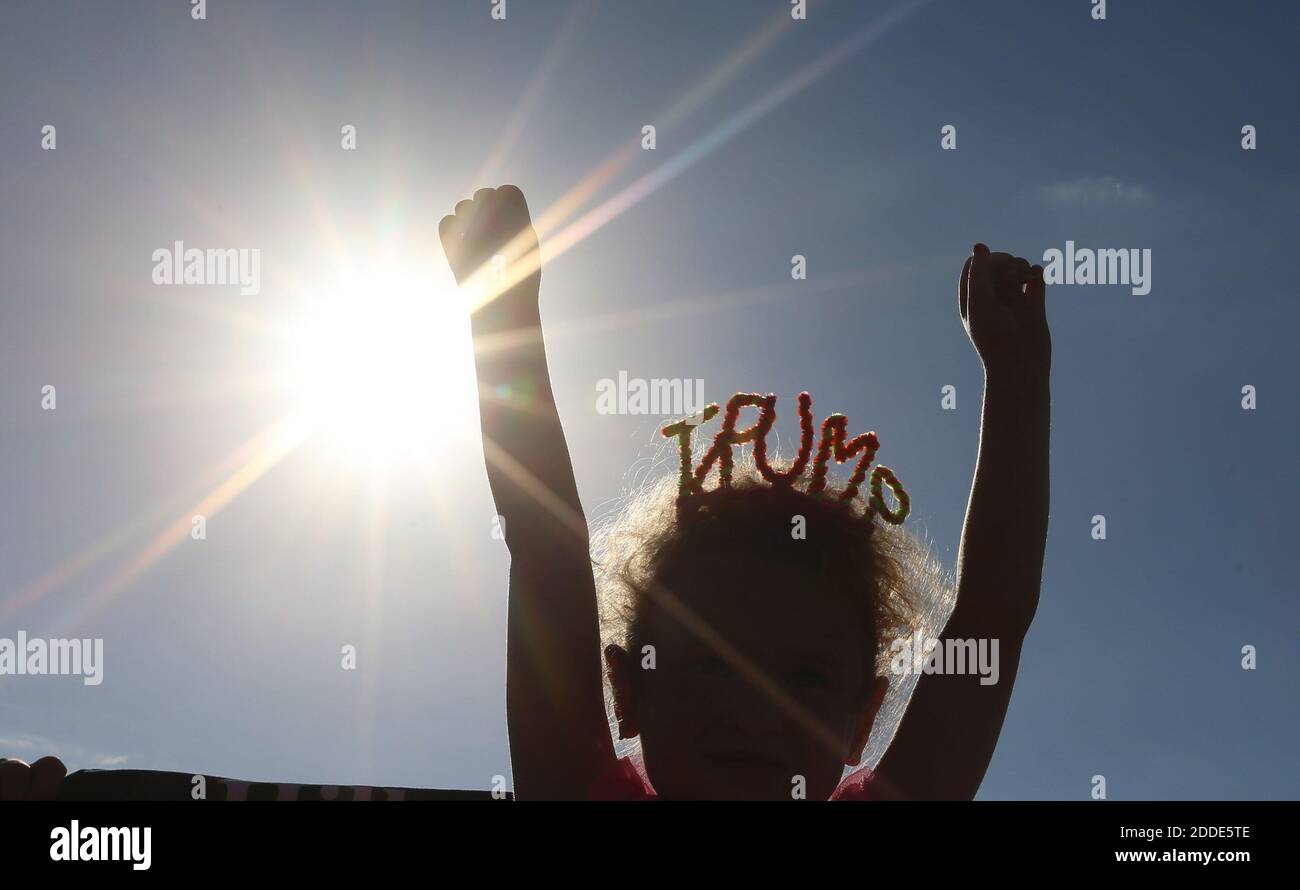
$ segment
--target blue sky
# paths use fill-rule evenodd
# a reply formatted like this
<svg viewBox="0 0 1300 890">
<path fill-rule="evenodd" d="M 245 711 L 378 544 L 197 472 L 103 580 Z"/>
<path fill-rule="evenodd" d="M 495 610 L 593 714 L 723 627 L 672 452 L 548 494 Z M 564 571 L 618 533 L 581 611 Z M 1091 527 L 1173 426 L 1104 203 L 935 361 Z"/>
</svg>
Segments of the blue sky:
<svg viewBox="0 0 1300 890">
<path fill-rule="evenodd" d="M 956 315 L 955 278 L 974 240 L 1034 259 L 1065 245 L 1152 250 L 1152 288 L 1056 287 L 1048 293 L 1054 348 L 1052 512 L 1042 599 L 983 798 L 1085 798 L 1100 773 L 1112 799 L 1300 797 L 1296 585 L 1283 560 L 1296 534 L 1296 307 L 1292 269 L 1300 192 L 1294 40 L 1300 13 L 1285 3 L 1110 2 L 1107 21 L 1092 21 L 1089 2 L 810 2 L 807 22 L 789 22 L 786 2 L 510 2 L 503 22 L 482 2 L 209 2 L 207 21 L 192 21 L 184 2 L 22 4 L 8 10 L 0 45 L 0 210 L 4 223 L 0 340 L 0 635 L 103 637 L 105 682 L 89 688 L 74 678 L 0 677 L 0 754 L 59 754 L 71 765 L 192 770 L 259 779 L 481 788 L 509 770 L 504 718 L 505 549 L 489 533 L 492 511 L 472 403 L 467 323 L 450 304 L 436 221 L 478 186 L 516 182 L 538 216 L 599 169 L 611 171 L 569 221 L 598 206 L 623 210 L 545 265 L 542 286 L 554 381 L 588 514 L 605 509 L 658 451 L 656 417 L 597 414 L 596 383 L 619 375 L 702 379 L 710 400 L 738 391 L 813 392 L 818 411 L 843 410 L 856 430 L 874 429 L 942 558 L 953 562 L 976 452 L 981 370 Z M 439 374 L 394 385 L 403 408 L 433 425 L 424 450 L 375 467 L 310 441 L 261 467 L 250 441 L 293 408 L 284 341 L 339 257 L 368 269 L 385 250 L 436 279 L 427 345 Z M 155 287 L 151 251 L 175 242 L 262 250 L 263 289 Z M 204 542 L 175 523 L 235 473 L 237 494 L 212 514 Z M 339 669 L 340 645 L 357 645 L 360 670 Z M 358 151 L 340 150 L 340 126 L 357 126 Z M 789 280 L 794 253 L 808 257 L 808 281 Z M 658 126 L 656 151 L 638 149 L 642 125 Z M 940 410 L 940 387 L 956 386 L 957 411 Z M 43 125 L 57 126 L 57 150 L 40 150 Z M 1242 646 L 1258 648 L 1258 670 L 1241 670 Z M 939 149 L 943 125 L 957 127 L 957 150 Z M 1090 537 L 1092 515 L 1107 516 L 1107 541 Z M 1258 150 L 1241 150 L 1244 124 L 1258 128 Z M 57 410 L 40 410 L 44 385 L 57 386 Z M 1246 384 L 1258 390 L 1257 410 L 1240 407 Z"/>
</svg>

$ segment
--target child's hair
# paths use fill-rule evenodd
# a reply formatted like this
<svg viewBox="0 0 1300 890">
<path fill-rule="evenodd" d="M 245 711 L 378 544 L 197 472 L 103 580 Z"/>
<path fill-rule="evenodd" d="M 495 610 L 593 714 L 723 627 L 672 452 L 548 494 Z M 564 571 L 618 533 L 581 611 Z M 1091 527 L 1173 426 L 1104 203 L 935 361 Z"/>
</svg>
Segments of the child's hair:
<svg viewBox="0 0 1300 890">
<path fill-rule="evenodd" d="M 706 506 L 684 511 L 678 508 L 679 481 L 668 474 L 625 499 L 592 539 L 604 645 L 616 644 L 638 657 L 649 618 L 664 587 L 675 594 L 679 587 L 675 582 L 705 559 L 726 559 L 739 552 L 756 553 L 798 566 L 812 584 L 822 584 L 859 602 L 877 676 L 888 668 L 890 642 L 919 630 L 929 634 L 946 619 L 953 602 L 953 584 L 926 544 L 901 527 L 867 516 L 867 492 L 857 492 L 841 502 L 845 486 L 827 478 L 821 492 L 809 493 L 809 473 L 789 485 L 770 485 L 759 472 L 751 455 L 737 456 L 729 488 L 706 493 Z M 883 752 L 909 697 L 915 677 L 893 677 L 868 750 L 868 762 Z M 792 535 L 795 515 L 804 517 L 805 536 Z"/>
</svg>

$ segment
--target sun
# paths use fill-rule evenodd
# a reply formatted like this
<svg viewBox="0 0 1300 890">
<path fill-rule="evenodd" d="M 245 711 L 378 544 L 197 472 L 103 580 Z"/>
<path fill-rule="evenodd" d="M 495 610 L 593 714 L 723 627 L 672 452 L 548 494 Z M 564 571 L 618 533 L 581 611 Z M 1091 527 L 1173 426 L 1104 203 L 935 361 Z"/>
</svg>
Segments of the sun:
<svg viewBox="0 0 1300 890">
<path fill-rule="evenodd" d="M 308 441 L 348 460 L 388 463 L 435 454 L 452 425 L 474 424 L 475 383 L 465 299 L 432 264 L 409 264 L 390 256 L 377 256 L 334 268 L 330 283 L 304 289 L 302 315 L 295 325 L 290 360 L 295 407 L 293 420 Z"/>
</svg>

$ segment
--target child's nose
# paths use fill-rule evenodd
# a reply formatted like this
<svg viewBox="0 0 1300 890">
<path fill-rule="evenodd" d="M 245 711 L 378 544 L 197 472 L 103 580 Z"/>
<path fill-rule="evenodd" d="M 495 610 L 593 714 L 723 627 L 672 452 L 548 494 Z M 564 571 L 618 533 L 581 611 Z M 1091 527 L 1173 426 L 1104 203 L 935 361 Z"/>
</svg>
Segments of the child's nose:
<svg viewBox="0 0 1300 890">
<path fill-rule="evenodd" d="M 734 725 L 735 731 L 753 735 L 779 737 L 789 720 L 788 713 L 794 705 L 785 691 L 777 684 L 770 680 L 755 682 L 750 679 L 738 678 L 726 707 L 721 711 L 720 718 Z"/>
</svg>

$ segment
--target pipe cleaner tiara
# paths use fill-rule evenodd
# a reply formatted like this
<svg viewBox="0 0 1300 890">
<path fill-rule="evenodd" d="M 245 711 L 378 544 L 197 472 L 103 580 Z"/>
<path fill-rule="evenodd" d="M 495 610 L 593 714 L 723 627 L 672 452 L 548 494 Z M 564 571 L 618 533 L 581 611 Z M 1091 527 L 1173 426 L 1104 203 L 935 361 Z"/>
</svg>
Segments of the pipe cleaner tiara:
<svg viewBox="0 0 1300 890">
<path fill-rule="evenodd" d="M 719 463 L 719 490 L 730 488 L 733 468 L 732 446 L 752 442 L 754 462 L 760 475 L 774 486 L 791 485 L 802 475 L 812 455 L 813 427 L 811 394 L 804 392 L 797 397 L 802 437 L 796 458 L 786 471 L 776 471 L 768 463 L 766 437 L 776 418 L 775 406 L 776 396 L 753 393 L 736 393 L 727 402 L 722 425 L 697 468 L 692 466 L 691 438 L 695 428 L 715 418 L 721 409 L 717 403 L 709 404 L 702 412 L 664 427 L 661 431 L 663 436 L 678 439 L 680 454 L 679 508 L 689 506 L 695 497 L 705 494 L 704 483 L 714 463 Z M 842 463 L 861 453 L 846 487 L 837 500 L 850 503 L 855 498 L 880 445 L 875 432 L 867 432 L 847 441 L 847 416 L 834 412 L 823 421 L 807 491 L 812 495 L 824 491 L 830 458 Z M 870 473 L 867 517 L 878 515 L 890 524 L 901 524 L 910 512 L 910 498 L 892 471 L 879 464 Z M 743 430 L 735 429 L 740 410 L 746 407 L 759 408 L 759 417 L 753 425 Z M 884 501 L 883 488 L 887 484 L 898 503 L 892 511 Z"/>
</svg>

